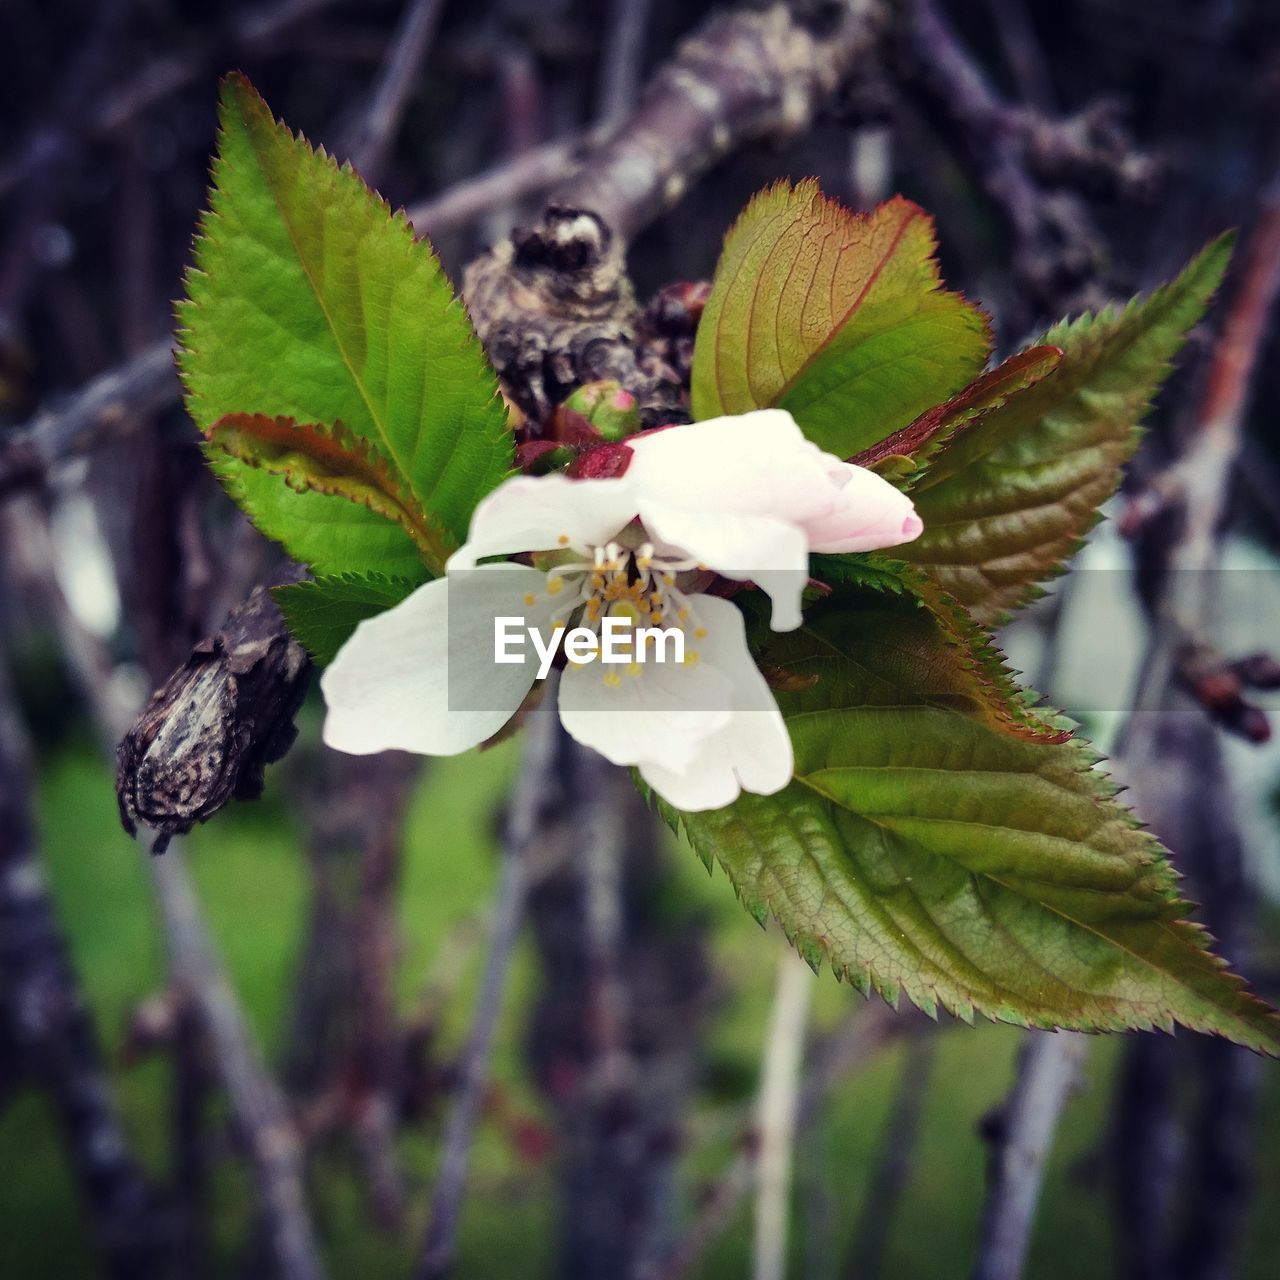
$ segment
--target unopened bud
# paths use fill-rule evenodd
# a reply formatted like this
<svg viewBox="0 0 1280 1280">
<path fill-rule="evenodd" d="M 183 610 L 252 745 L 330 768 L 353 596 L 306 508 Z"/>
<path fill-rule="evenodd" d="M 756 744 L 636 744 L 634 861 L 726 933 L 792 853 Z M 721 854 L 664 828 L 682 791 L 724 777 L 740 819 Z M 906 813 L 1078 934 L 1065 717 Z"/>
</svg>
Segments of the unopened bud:
<svg viewBox="0 0 1280 1280">
<path fill-rule="evenodd" d="M 1244 657 L 1232 665 L 1246 684 L 1257 689 L 1270 690 L 1280 688 L 1280 661 L 1267 652 L 1259 652 Z"/>
<path fill-rule="evenodd" d="M 580 386 L 554 413 L 551 434 L 560 441 L 571 444 L 586 444 L 600 440 L 616 442 L 636 433 L 642 428 L 637 399 L 615 380 L 603 380 Z"/>
</svg>

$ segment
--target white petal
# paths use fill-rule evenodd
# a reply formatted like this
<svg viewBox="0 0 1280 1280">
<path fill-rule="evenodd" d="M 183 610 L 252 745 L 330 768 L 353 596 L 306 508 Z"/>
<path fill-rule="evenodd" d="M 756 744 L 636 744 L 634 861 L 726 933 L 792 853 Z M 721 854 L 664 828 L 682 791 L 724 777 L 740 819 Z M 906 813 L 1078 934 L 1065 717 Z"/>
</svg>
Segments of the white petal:
<svg viewBox="0 0 1280 1280">
<path fill-rule="evenodd" d="M 567 666 L 561 677 L 559 704 L 561 719 L 569 734 L 616 764 L 632 765 L 655 760 L 666 761 L 677 769 L 686 767 L 696 754 L 700 743 L 730 720 L 733 690 L 728 676 L 702 660 L 682 664 L 648 661 L 633 676 L 625 666 L 595 662 Z M 610 674 L 618 676 L 615 682 L 605 680 Z"/>
<path fill-rule="evenodd" d="M 785 787 L 793 776 L 794 760 L 789 732 L 769 688 L 747 649 L 741 613 L 730 602 L 712 597 L 697 597 L 694 603 L 709 635 L 703 642 L 704 661 L 727 674 L 732 682 L 734 714 L 724 727 L 702 743 L 699 752 L 683 770 L 668 760 L 642 764 L 640 773 L 654 790 L 675 807 L 692 812 L 723 807 L 735 800 L 741 790 L 770 795 Z"/>
<path fill-rule="evenodd" d="M 543 590 L 546 575 L 524 566 L 501 565 L 468 571 L 426 584 L 397 606 L 361 623 L 320 679 L 328 710 L 322 735 L 329 746 L 353 754 L 369 754 L 394 748 L 428 755 L 452 755 L 466 750 L 494 734 L 513 715 L 535 680 L 537 661 L 505 665 L 494 662 L 494 618 L 498 616 L 522 616 L 545 629 L 554 602 Z M 525 595 L 535 595 L 535 607 L 526 606 Z"/>
<path fill-rule="evenodd" d="M 642 764 L 639 768 L 640 776 L 657 794 L 674 807 L 685 812 L 700 812 L 722 808 L 737 799 L 741 789 L 733 770 L 723 768 L 710 750 L 701 753 L 684 773 L 677 773 L 670 769 L 651 763 Z"/>
<path fill-rule="evenodd" d="M 634 458 L 624 478 L 634 486 L 643 504 L 647 497 L 666 505 L 695 511 L 773 516 L 802 527 L 813 551 L 862 551 L 901 544 L 917 537 L 923 528 L 910 500 L 879 475 L 844 462 L 807 440 L 788 412 L 771 408 L 635 436 L 629 442 Z"/>
<path fill-rule="evenodd" d="M 867 469 L 844 463 L 826 454 L 830 461 L 829 475 L 833 483 L 839 486 L 840 502 L 834 509 L 822 517 L 805 522 L 812 550 L 822 552 L 860 552 L 898 545 L 914 540 L 923 531 L 923 525 L 910 499 L 882 477 Z"/>
<path fill-rule="evenodd" d="M 838 505 L 838 495 L 832 491 L 822 453 L 806 439 L 788 412 L 774 408 L 640 434 L 627 441 L 634 455 L 624 478 L 642 496 L 694 511 L 770 515 L 795 523 L 819 516 Z"/>
<path fill-rule="evenodd" d="M 449 568 L 472 568 L 483 557 L 529 551 L 551 550 L 560 547 L 592 547 L 608 542 L 630 523 L 636 514 L 633 493 L 625 479 L 571 479 L 560 473 L 541 476 L 521 476 L 508 479 L 481 502 L 473 514 L 467 543 L 449 559 Z"/>
<path fill-rule="evenodd" d="M 680 549 L 723 576 L 739 581 L 753 581 L 769 594 L 773 603 L 772 628 L 781 631 L 796 629 L 801 623 L 800 599 L 809 576 L 807 539 L 800 527 L 775 517 L 685 510 L 645 498 L 641 502 L 640 516 L 649 533 L 669 546 Z"/>
<path fill-rule="evenodd" d="M 656 792 L 678 809 L 694 812 L 720 808 L 735 801 L 742 791 L 765 795 L 775 794 L 792 780 L 794 765 L 792 746 L 785 723 L 775 705 L 773 712 L 754 711 L 735 714 L 724 728 L 706 740 L 683 773 L 652 763 L 640 765 L 640 774 Z"/>
</svg>

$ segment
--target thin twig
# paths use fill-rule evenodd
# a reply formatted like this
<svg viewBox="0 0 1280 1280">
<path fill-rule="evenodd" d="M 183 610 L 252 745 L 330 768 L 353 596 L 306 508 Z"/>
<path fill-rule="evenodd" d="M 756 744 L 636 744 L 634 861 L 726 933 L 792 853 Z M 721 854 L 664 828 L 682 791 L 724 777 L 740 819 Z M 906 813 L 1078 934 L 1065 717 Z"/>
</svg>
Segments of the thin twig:
<svg viewBox="0 0 1280 1280">
<path fill-rule="evenodd" d="M 897 1090 L 854 1237 L 844 1274 L 851 1280 L 874 1280 L 883 1273 L 890 1233 L 907 1180 L 938 1042 L 936 1035 L 921 1034 L 908 1039 Z"/>
<path fill-rule="evenodd" d="M 920 1019 L 909 1013 L 901 1013 L 878 1001 L 859 1007 L 844 1027 L 811 1053 L 797 1111 L 797 1127 L 802 1133 L 816 1122 L 825 1099 L 838 1084 L 889 1041 L 918 1029 Z M 726 1229 L 738 1205 L 754 1183 L 753 1173 L 759 1148 L 754 1123 L 740 1133 L 736 1153 L 705 1198 L 696 1217 L 645 1280 L 684 1280 L 693 1273 L 698 1261 L 714 1239 Z"/>
<path fill-rule="evenodd" d="M 804 131 L 874 44 L 881 11 L 871 0 L 838 0 L 819 36 L 788 5 L 777 4 L 758 12 L 739 10 L 714 15 L 694 33 L 654 75 L 635 109 L 594 152 L 589 163 L 553 193 L 554 202 L 593 212 L 624 242 L 680 198 L 694 179 L 726 153 L 746 143 L 767 138 L 781 142 Z"/>
<path fill-rule="evenodd" d="M 1126 1280 L 1168 1280 L 1165 1233 L 1177 1194 L 1182 1136 L 1176 1114 L 1175 1091 L 1179 1085 L 1176 1044 L 1151 1034 L 1135 1037 L 1121 1057 L 1115 1089 L 1109 1104 L 1111 1123 L 1106 1145 L 1109 1164 L 1112 1218 L 1115 1225 L 1116 1273 Z"/>
<path fill-rule="evenodd" d="M 390 147 L 419 73 L 428 55 L 445 0 L 409 0 L 400 22 L 390 38 L 389 55 L 377 79 L 367 108 L 344 149 L 353 164 L 370 186 L 378 183 Z"/>
<path fill-rule="evenodd" d="M 757 1109 L 758 1156 L 756 1166 L 756 1188 L 753 1280 L 785 1280 L 792 1164 L 798 1112 L 800 1067 L 803 1059 L 805 1034 L 814 985 L 814 973 L 796 952 L 788 946 L 780 955 L 774 999 L 766 1041 Z"/>
<path fill-rule="evenodd" d="M 528 857 L 537 836 L 546 797 L 558 727 L 555 691 L 549 689 L 529 718 L 520 777 L 511 801 L 491 935 L 480 992 L 458 1069 L 458 1090 L 444 1129 L 438 1177 L 432 1195 L 429 1217 L 415 1272 L 419 1280 L 438 1280 L 453 1270 L 472 1141 L 488 1085 L 495 1034 L 511 964 L 521 927 L 528 881 Z"/>
<path fill-rule="evenodd" d="M 301 1145 L 284 1097 L 262 1061 L 210 937 L 190 879 L 179 840 L 174 839 L 165 855 L 147 859 L 162 917 L 173 978 L 199 1012 L 241 1138 L 246 1147 L 256 1189 L 255 1203 L 263 1221 L 273 1262 L 283 1280 L 320 1280 L 325 1271 L 306 1203 Z"/>
<path fill-rule="evenodd" d="M 1070 119 L 1048 118 L 1026 106 L 1009 104 L 996 92 L 982 68 L 968 53 L 934 0 L 910 0 L 903 6 L 908 54 L 901 70 L 911 94 L 949 141 L 1006 223 L 1011 234 L 1014 277 L 1036 304 L 1027 315 L 1026 300 L 1016 295 L 1008 301 L 1016 330 L 1043 311 L 1057 314 L 1091 300 L 1104 280 L 1105 247 L 1087 204 L 1068 185 L 1104 186 L 1132 198 L 1142 194 L 1151 186 L 1156 166 L 1123 135 L 1105 104 Z"/>
<path fill-rule="evenodd" d="M 249 6 L 234 28 L 236 38 L 251 47 L 275 38 L 309 17 L 335 5 L 336 0 L 281 0 L 277 4 L 268 8 Z"/>
<path fill-rule="evenodd" d="M 1177 568 L 1202 570 L 1214 564 L 1222 522 L 1227 510 L 1231 469 L 1243 442 L 1245 414 L 1251 397 L 1255 372 L 1268 332 L 1268 320 L 1280 294 L 1280 171 L 1263 195 L 1256 221 L 1241 249 L 1236 287 L 1224 320 L 1221 336 L 1215 345 L 1195 424 L 1188 469 L 1193 487 L 1185 495 L 1188 526 L 1181 539 Z"/>
<path fill-rule="evenodd" d="M 622 827 L 623 815 L 617 802 L 618 781 L 614 767 L 593 753 L 583 752 L 583 776 L 578 784 L 585 792 L 585 812 L 582 816 L 583 840 L 580 859 L 584 881 L 589 1015 L 588 1033 L 596 1056 L 590 1086 L 606 1095 L 623 1086 L 629 1068 L 634 1069 L 627 1052 L 628 991 L 621 978 L 624 961 L 623 880 L 624 833 Z M 630 786 L 630 779 L 623 777 L 623 785 Z"/>
<path fill-rule="evenodd" d="M 547 143 L 455 185 L 442 193 L 411 205 L 405 212 L 419 234 L 440 237 L 465 226 L 487 212 L 563 182 L 582 165 L 598 134 L 590 132 Z"/>
<path fill-rule="evenodd" d="M 1086 1038 L 1078 1033 L 1028 1031 L 1019 1059 L 1017 1080 L 997 1119 L 989 1157 L 988 1190 L 972 1280 L 1017 1280 L 1021 1276 L 1047 1160 L 1061 1111 L 1072 1088 L 1076 1085 L 1085 1054 Z"/>
<path fill-rule="evenodd" d="M 703 1201 L 696 1217 L 654 1274 L 661 1280 L 682 1280 L 692 1275 L 697 1262 L 714 1241 L 727 1227 L 739 1205 L 753 1183 L 754 1158 L 741 1150 L 726 1168 Z"/>
<path fill-rule="evenodd" d="M 57 464 L 93 450 L 106 438 L 116 438 L 130 430 L 149 413 L 176 401 L 179 387 L 169 340 L 156 343 L 123 365 L 99 375 L 66 400 L 51 403 L 26 424 L 8 433 L 0 449 L 0 499 L 13 491 L 38 483 Z"/>
<path fill-rule="evenodd" d="M 644 39 L 650 16 L 651 0 L 610 0 L 605 21 L 606 39 L 601 63 L 597 117 L 604 126 L 614 125 L 623 119 L 633 107 L 637 95 L 644 51 Z"/>
<path fill-rule="evenodd" d="M 1134 699 L 1133 711 L 1120 744 L 1120 753 L 1140 761 L 1151 753 L 1151 745 L 1140 738 L 1155 731 L 1155 720 L 1175 675 L 1177 650 L 1184 636 L 1201 634 L 1209 624 L 1213 603 L 1211 570 L 1218 564 L 1221 539 L 1233 474 L 1244 440 L 1243 424 L 1269 316 L 1280 292 L 1280 173 L 1264 193 L 1256 221 L 1240 253 L 1236 287 L 1218 340 L 1215 344 L 1202 395 L 1181 457 L 1175 467 L 1177 499 L 1182 512 L 1182 531 L 1168 551 L 1167 593 L 1155 606 L 1161 625 L 1153 634 Z"/>
<path fill-rule="evenodd" d="M 986 0 L 992 27 L 1021 96 L 1027 103 L 1041 111 L 1052 110 L 1052 81 L 1049 69 L 1024 0 Z"/>
</svg>

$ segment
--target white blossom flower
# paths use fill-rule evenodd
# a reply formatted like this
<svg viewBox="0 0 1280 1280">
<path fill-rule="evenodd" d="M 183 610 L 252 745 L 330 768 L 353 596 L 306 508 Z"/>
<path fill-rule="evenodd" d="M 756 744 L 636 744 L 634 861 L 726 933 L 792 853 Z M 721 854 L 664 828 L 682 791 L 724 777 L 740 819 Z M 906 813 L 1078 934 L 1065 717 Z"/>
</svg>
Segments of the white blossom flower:
<svg viewBox="0 0 1280 1280">
<path fill-rule="evenodd" d="M 723 807 L 744 790 L 770 795 L 788 784 L 794 767 L 790 739 L 776 703 L 748 650 L 741 612 L 728 600 L 704 591 L 716 577 L 755 582 L 771 596 L 773 629 L 798 627 L 810 552 L 850 552 L 896 545 L 918 537 L 922 525 L 909 500 L 880 477 L 818 450 L 783 410 L 765 410 L 632 436 L 629 465 L 617 479 L 573 479 L 561 474 L 510 479 L 478 504 L 466 543 L 449 561 L 447 577 L 427 584 L 389 611 L 362 623 L 321 678 L 328 709 L 323 738 L 331 747 L 359 755 L 395 748 L 434 756 L 462 752 L 495 734 L 521 705 L 536 679 L 537 662 L 495 662 L 495 619 L 518 617 L 547 644 L 570 623 L 598 630 L 607 616 L 683 633 L 684 661 L 568 661 L 559 686 L 559 712 L 566 731 L 616 764 L 635 766 L 653 789 L 678 808 L 691 811 Z M 530 553 L 538 565 L 481 560 Z"/>
</svg>

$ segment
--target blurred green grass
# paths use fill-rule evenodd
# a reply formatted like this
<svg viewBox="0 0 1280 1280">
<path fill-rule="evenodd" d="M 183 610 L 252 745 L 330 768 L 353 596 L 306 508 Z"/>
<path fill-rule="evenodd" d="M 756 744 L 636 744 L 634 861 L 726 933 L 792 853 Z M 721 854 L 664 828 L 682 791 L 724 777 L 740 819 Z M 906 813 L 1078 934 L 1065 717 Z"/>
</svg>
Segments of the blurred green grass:
<svg viewBox="0 0 1280 1280">
<path fill-rule="evenodd" d="M 124 1067 L 118 1053 L 130 1009 L 162 985 L 164 964 L 145 868 L 135 846 L 118 828 L 110 777 L 89 746 L 64 742 L 42 762 L 40 804 L 43 850 L 59 913 L 111 1062 L 118 1095 L 135 1148 L 158 1177 L 166 1170 L 168 1071 L 160 1060 Z M 262 803 L 236 806 L 188 841 L 191 868 L 212 928 L 257 1037 L 272 1058 L 279 1049 L 306 909 L 306 880 L 299 831 L 273 778 Z M 982 1196 L 984 1150 L 976 1126 L 1008 1089 L 1020 1033 L 1011 1028 L 983 1025 L 942 1031 L 908 1189 L 892 1228 L 886 1275 L 917 1280 L 963 1276 L 972 1257 Z M 491 752 L 432 763 L 412 805 L 401 889 L 399 993 L 406 1011 L 416 1006 L 442 953 L 483 916 L 494 874 L 493 815 L 515 765 L 509 744 Z M 709 924 L 717 972 L 728 994 L 717 1010 L 708 1050 L 720 1090 L 703 1098 L 693 1131 L 725 1136 L 691 1143 L 683 1171 L 687 1209 L 731 1153 L 726 1108 L 745 1101 L 753 1084 L 773 984 L 777 947 L 738 906 L 723 876 L 709 877 L 688 850 L 673 848 L 668 889 L 672 911 L 695 913 Z M 837 1276 L 880 1144 L 902 1059 L 901 1046 L 887 1050 L 843 1083 L 798 1152 L 792 1274 Z M 94 1275 L 93 1258 L 51 1115 L 41 1096 L 30 1091 L 0 1113 L 0 1240 L 5 1241 L 0 1274 L 31 1280 Z M 1027 1273 L 1038 1280 L 1112 1275 L 1110 1231 L 1102 1152 L 1117 1038 L 1090 1043 L 1084 1090 L 1072 1099 L 1052 1156 Z M 485 1125 L 478 1136 L 458 1274 L 474 1280 L 523 1276 L 554 1274 L 555 1170 L 515 1152 L 497 1126 Z M 350 1166 L 336 1150 L 322 1149 L 312 1173 L 313 1204 L 334 1277 L 407 1275 L 436 1155 L 436 1121 L 403 1138 L 402 1152 L 417 1212 L 403 1240 L 382 1235 L 370 1222 Z M 1273 1278 L 1280 1249 L 1280 1222 L 1268 1209 L 1280 1187 L 1280 1070 L 1264 1063 L 1265 1091 L 1257 1129 L 1256 1182 L 1242 1276 L 1249 1280 Z M 514 969 L 495 1062 L 496 1077 L 523 1111 L 538 1116 L 542 1107 L 522 1068 L 521 1039 L 538 980 L 536 957 L 526 943 Z M 225 1160 L 213 1191 L 219 1274 L 241 1274 L 252 1198 L 242 1170 Z M 750 1220 L 745 1206 L 702 1261 L 699 1278 L 729 1280 L 749 1272 Z M 461 978 L 443 1020 L 444 1052 L 453 1052 L 465 1030 L 482 948 L 473 943 L 463 951 Z M 824 974 L 816 980 L 815 1023 L 821 1029 L 846 1017 L 859 997 Z"/>
</svg>

